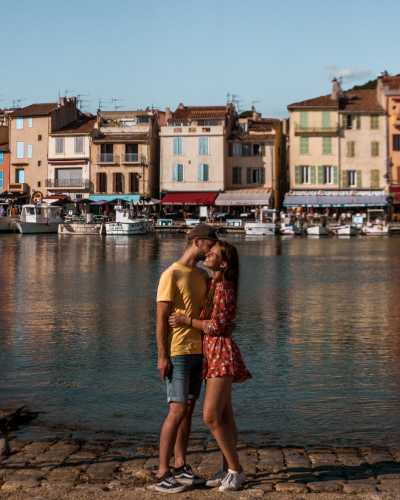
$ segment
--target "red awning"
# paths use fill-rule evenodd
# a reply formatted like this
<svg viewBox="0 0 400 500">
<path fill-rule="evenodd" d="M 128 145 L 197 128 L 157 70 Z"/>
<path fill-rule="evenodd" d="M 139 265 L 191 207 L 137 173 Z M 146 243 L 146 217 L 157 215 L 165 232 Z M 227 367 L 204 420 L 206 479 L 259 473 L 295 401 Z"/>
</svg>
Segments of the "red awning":
<svg viewBox="0 0 400 500">
<path fill-rule="evenodd" d="M 208 192 L 203 193 L 199 192 L 189 192 L 185 193 L 183 192 L 181 193 L 167 193 L 159 204 L 164 205 L 197 205 L 195 206 L 204 205 L 212 205 L 214 202 L 219 192 Z"/>
</svg>

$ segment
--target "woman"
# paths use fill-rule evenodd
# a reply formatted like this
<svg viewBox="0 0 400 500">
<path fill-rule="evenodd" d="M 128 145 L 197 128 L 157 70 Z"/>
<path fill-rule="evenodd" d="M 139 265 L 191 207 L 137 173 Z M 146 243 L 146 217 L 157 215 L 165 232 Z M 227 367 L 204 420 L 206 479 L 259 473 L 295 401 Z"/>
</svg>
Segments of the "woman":
<svg viewBox="0 0 400 500">
<path fill-rule="evenodd" d="M 252 377 L 245 366 L 239 350 L 234 341 L 228 336 L 222 334 L 225 328 L 232 326 L 236 315 L 236 305 L 239 276 L 239 261 L 236 247 L 224 241 L 219 241 L 211 249 L 203 263 L 211 272 L 211 277 L 208 281 L 208 290 L 199 319 L 191 318 L 176 312 L 170 316 L 169 323 L 172 327 L 184 324 L 194 327 L 204 332 L 203 341 L 203 364 L 201 378 L 206 379 L 206 392 L 203 411 L 204 421 L 216 439 L 223 453 L 223 468 L 210 480 L 205 483 L 209 486 L 219 486 L 219 490 L 237 490 L 246 478 L 246 474 L 240 465 L 237 450 L 237 430 L 234 420 L 231 399 L 231 387 L 233 382 L 242 382 Z"/>
</svg>

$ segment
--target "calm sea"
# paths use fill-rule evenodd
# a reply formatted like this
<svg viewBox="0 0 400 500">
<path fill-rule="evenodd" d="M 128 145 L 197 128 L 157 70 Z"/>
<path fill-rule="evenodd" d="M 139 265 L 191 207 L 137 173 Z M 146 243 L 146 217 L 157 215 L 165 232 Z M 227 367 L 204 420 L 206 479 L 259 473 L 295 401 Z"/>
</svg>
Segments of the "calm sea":
<svg viewBox="0 0 400 500">
<path fill-rule="evenodd" d="M 243 435 L 256 433 L 269 442 L 384 443 L 400 439 L 400 237 L 336 239 L 249 237 L 241 236 L 225 237 L 240 250 L 242 276 L 235 339 L 254 378 L 243 384 L 235 384 L 233 394 L 237 424 Z M 185 237 L 180 235 L 118 236 L 113 237 L 3 234 L 0 238 L 0 404 L 23 402 L 41 411 L 40 418 L 50 423 L 85 427 L 92 430 L 111 429 L 132 434 L 157 433 L 167 412 L 165 385 L 156 369 L 155 298 L 159 276 L 185 249 Z M 200 401 L 194 419 L 194 429 L 203 430 Z"/>
</svg>

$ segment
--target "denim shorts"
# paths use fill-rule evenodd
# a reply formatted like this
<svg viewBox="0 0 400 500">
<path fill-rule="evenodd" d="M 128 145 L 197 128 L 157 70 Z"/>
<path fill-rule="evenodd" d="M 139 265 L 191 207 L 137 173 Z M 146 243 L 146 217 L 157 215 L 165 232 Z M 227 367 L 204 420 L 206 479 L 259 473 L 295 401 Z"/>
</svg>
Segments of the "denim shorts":
<svg viewBox="0 0 400 500">
<path fill-rule="evenodd" d="M 170 356 L 171 368 L 166 377 L 167 383 L 167 399 L 168 403 L 172 402 L 181 403 L 188 403 L 189 400 L 194 400 L 199 399 L 201 389 L 202 381 L 200 377 L 202 366 L 202 355 L 200 354 L 189 355 Z"/>
</svg>

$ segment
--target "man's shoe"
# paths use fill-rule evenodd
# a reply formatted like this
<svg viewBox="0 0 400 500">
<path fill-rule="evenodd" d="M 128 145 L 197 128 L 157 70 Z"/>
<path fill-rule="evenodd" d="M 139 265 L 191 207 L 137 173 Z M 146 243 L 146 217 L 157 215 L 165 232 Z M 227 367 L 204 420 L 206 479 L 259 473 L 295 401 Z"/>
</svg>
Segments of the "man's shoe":
<svg viewBox="0 0 400 500">
<path fill-rule="evenodd" d="M 157 477 L 156 481 L 155 490 L 165 493 L 179 493 L 185 491 L 187 488 L 187 486 L 182 484 L 176 480 L 174 476 L 172 475 L 170 471 L 166 471 L 162 477 L 160 478 Z"/>
<path fill-rule="evenodd" d="M 227 475 L 223 480 L 221 486 L 219 487 L 219 491 L 236 491 L 246 479 L 247 477 L 242 467 L 242 471 L 240 473 L 236 471 L 229 469 Z"/>
<path fill-rule="evenodd" d="M 205 478 L 202 478 L 196 475 L 191 468 L 190 465 L 185 465 L 179 468 L 174 468 L 174 476 L 180 483 L 184 484 L 197 485 L 205 483 Z"/>
<path fill-rule="evenodd" d="M 222 480 L 226 477 L 227 473 L 222 469 L 220 469 L 212 478 L 206 481 L 206 486 L 213 487 L 217 487 L 221 485 L 222 484 Z"/>
</svg>

